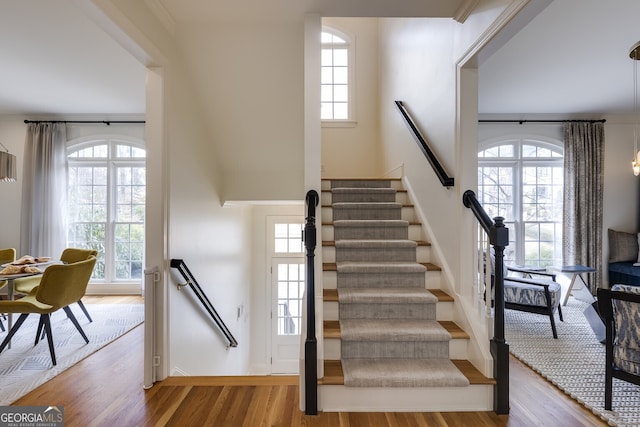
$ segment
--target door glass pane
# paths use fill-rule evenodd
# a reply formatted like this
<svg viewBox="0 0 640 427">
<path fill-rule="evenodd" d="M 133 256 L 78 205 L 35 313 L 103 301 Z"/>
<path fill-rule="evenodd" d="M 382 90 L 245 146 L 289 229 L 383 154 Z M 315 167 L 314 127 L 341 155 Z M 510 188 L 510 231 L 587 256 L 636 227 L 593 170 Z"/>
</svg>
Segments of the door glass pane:
<svg viewBox="0 0 640 427">
<path fill-rule="evenodd" d="M 302 312 L 302 304 L 305 273 L 305 265 L 302 263 L 283 263 L 278 265 L 277 272 L 277 315 L 278 335 L 299 335 Z"/>
</svg>

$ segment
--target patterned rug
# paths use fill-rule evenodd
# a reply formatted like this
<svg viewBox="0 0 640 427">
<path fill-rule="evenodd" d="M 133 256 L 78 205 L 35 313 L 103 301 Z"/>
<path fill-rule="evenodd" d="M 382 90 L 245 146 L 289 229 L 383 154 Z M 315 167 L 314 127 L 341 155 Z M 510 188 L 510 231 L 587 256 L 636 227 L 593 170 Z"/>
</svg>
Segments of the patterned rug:
<svg viewBox="0 0 640 427">
<path fill-rule="evenodd" d="M 614 378 L 613 383 L 613 411 L 604 410 L 604 385 L 605 347 L 598 341 L 583 312 L 588 304 L 571 298 L 566 306 L 562 307 L 564 322 L 556 321 L 558 332 L 558 339 L 553 339 L 549 320 L 547 316 L 509 310 L 505 310 L 505 334 L 512 354 L 553 383 L 571 397 L 598 415 L 610 425 L 619 426 L 640 426 L 640 387 Z"/>
<path fill-rule="evenodd" d="M 144 318 L 144 306 L 140 304 L 85 304 L 94 322 L 89 322 L 76 304 L 70 306 L 89 340 L 89 345 L 85 342 L 61 309 L 53 314 L 51 319 L 57 366 L 52 366 L 47 340 L 42 340 L 35 346 L 33 345 L 39 319 L 38 315 L 30 315 L 12 339 L 11 349 L 5 349 L 0 355 L 0 405 L 8 405 L 106 345 L 141 323 Z M 0 332 L 0 339 L 4 339 L 7 332 Z"/>
</svg>

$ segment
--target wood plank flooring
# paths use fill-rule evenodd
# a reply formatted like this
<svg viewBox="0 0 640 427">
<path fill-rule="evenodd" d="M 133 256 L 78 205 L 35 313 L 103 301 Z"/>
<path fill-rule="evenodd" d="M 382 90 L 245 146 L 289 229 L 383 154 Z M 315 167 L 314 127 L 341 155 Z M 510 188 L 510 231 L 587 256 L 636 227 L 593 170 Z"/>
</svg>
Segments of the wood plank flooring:
<svg viewBox="0 0 640 427">
<path fill-rule="evenodd" d="M 299 391 L 296 376 L 240 377 L 172 377 L 158 383 L 148 390 L 143 390 L 143 327 L 139 326 L 125 335 L 14 403 L 14 405 L 64 405 L 66 426 L 106 426 L 110 427 L 151 426 L 248 426 L 336 426 L 340 427 L 433 426 L 443 427 L 474 426 L 606 426 L 604 422 L 515 359 L 511 358 L 510 414 L 499 416 L 492 412 L 384 413 L 321 413 L 316 416 L 307 416 L 298 409 Z M 111 301 L 113 297 L 84 297 L 85 304 Z M 114 302 L 129 302 L 125 296 Z"/>
</svg>

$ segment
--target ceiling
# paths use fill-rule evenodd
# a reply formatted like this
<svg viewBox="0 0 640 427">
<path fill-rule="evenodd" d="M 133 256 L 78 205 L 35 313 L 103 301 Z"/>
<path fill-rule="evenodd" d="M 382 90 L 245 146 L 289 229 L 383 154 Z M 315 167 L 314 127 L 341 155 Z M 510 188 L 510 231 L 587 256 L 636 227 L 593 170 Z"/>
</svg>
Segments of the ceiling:
<svg viewBox="0 0 640 427">
<path fill-rule="evenodd" d="M 577 116 L 609 114 L 621 114 L 633 112 L 633 62 L 628 56 L 630 49 L 640 38 L 640 30 L 637 24 L 637 18 L 640 14 L 640 0 L 555 0 L 479 67 L 479 109 L 481 113 L 556 114 L 562 116 Z"/>
<path fill-rule="evenodd" d="M 21 0 L 17 1 L 2 1 L 0 20 L 0 114 L 15 114 L 50 117 L 100 114 L 105 115 L 120 115 L 145 114 L 145 67 L 135 59 L 95 24 L 70 0 Z"/>
<path fill-rule="evenodd" d="M 637 23 L 640 7 L 639 0 L 554 0 L 524 28 L 479 65 L 479 108 L 481 114 L 500 114 L 577 116 L 633 112 L 633 61 L 628 58 L 629 48 L 640 39 Z M 144 114 L 145 68 L 87 17 L 71 0 L 23 0 L 3 2 L 0 20 L 0 114 L 16 114 L 32 116 L 121 115 Z M 155 0 L 163 5 L 176 21 L 217 19 L 221 16 L 239 19 L 250 0 L 219 2 L 196 0 Z M 295 8 L 326 10 L 335 15 L 351 13 L 343 0 L 279 0 L 268 10 L 254 9 L 253 19 Z M 420 3 L 434 5 L 460 2 L 397 0 L 399 7 L 414 7 Z M 372 15 L 385 0 L 370 0 Z M 450 8 L 440 13 L 452 13 Z"/>
</svg>

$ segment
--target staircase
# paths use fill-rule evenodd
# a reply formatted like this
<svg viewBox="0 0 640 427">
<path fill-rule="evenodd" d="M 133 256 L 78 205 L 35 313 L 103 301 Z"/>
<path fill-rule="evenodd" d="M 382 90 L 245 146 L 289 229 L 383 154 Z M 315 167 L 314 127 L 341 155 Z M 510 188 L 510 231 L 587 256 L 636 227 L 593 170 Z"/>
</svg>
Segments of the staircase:
<svg viewBox="0 0 640 427">
<path fill-rule="evenodd" d="M 466 360 L 469 335 L 454 322 L 455 300 L 440 288 L 440 268 L 431 263 L 430 244 L 424 240 L 424 233 L 400 180 L 368 180 L 324 180 L 322 184 L 323 327 L 324 363 L 324 376 L 319 379 L 319 409 L 323 411 L 437 411 L 491 410 L 494 380 L 484 376 Z"/>
</svg>

